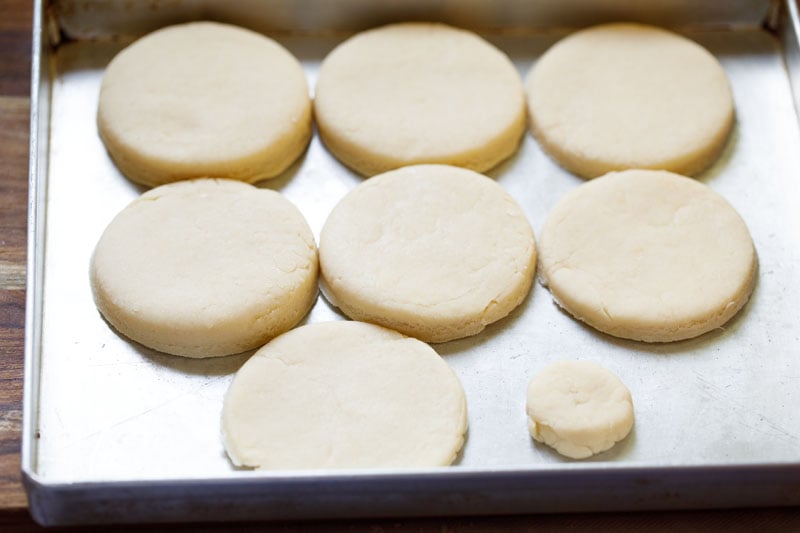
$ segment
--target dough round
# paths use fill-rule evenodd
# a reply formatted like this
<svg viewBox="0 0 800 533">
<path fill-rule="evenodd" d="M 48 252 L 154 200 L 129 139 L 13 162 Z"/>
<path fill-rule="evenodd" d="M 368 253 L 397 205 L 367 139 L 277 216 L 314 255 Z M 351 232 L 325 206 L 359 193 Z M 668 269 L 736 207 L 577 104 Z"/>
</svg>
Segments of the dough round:
<svg viewBox="0 0 800 533">
<path fill-rule="evenodd" d="M 465 394 L 457 377 L 437 353 L 424 343 L 384 328 L 359 322 L 339 321 L 302 326 L 274 339 L 247 361 L 237 373 L 225 397 L 222 420 L 225 449 L 234 464 L 262 469 L 383 468 L 444 466 L 452 462 L 463 445 L 467 422 Z"/>
<path fill-rule="evenodd" d="M 557 361 L 544 369 L 531 380 L 527 392 L 527 413 L 530 434 L 535 440 L 551 446 L 562 455 L 575 459 L 582 459 L 607 450 L 628 435 L 634 424 L 633 404 L 629 390 L 612 372 L 591 361 Z"/>
<path fill-rule="evenodd" d="M 631 170 L 610 174 L 584 184 L 565 195 L 549 214 L 540 236 L 540 279 L 550 290 L 556 301 L 572 315 L 599 330 L 614 336 L 650 342 L 666 342 L 690 338 L 722 326 L 746 303 L 755 285 L 757 264 L 756 252 L 746 225 L 731 205 L 708 187 L 692 179 L 663 171 Z"/>
<path fill-rule="evenodd" d="M 536 62 L 526 81 L 532 131 L 545 150 L 563 167 L 585 178 L 593 178 L 614 170 L 634 168 L 661 169 L 694 176 L 711 164 L 721 153 L 734 122 L 734 103 L 726 74 L 717 59 L 695 42 L 661 28 L 629 23 L 618 23 L 596 26 L 573 34 L 554 45 Z"/>
<path fill-rule="evenodd" d="M 476 334 L 487 325 L 508 315 L 527 295 L 532 284 L 536 263 L 534 235 L 521 207 L 495 181 L 469 170 L 445 165 L 417 165 L 391 171 L 364 182 L 342 199 L 329 216 L 322 230 L 320 240 L 320 259 L 323 294 L 351 318 L 379 324 L 428 342 L 441 342 Z"/>
<path fill-rule="evenodd" d="M 360 33 L 341 44 L 324 59 L 315 90 L 315 116 L 320 134 L 327 148 L 346 165 L 367 176 L 417 163 L 445 163 L 482 171 L 487 170 L 515 152 L 524 133 L 526 112 L 523 86 L 519 74 L 506 55 L 474 33 L 435 23 L 400 23 L 386 26 Z"/>
<path fill-rule="evenodd" d="M 208 22 L 196 22 L 164 28 L 139 39 L 117 55 L 108 66 L 102 80 L 97 117 L 99 132 L 111 156 L 121 171 L 133 181 L 151 186 L 187 179 L 206 177 L 228 178 L 251 182 L 276 176 L 288 167 L 304 150 L 312 134 L 312 107 L 303 70 L 297 60 L 279 44 L 260 34 L 233 26 Z"/>
<path fill-rule="evenodd" d="M 132 202 L 113 219 L 99 240 L 91 260 L 90 277 L 95 301 L 101 313 L 120 333 L 144 345 L 163 352 L 190 357 L 203 357 L 227 355 L 259 347 L 269 339 L 291 328 L 303 318 L 316 299 L 318 263 L 314 237 L 301 213 L 279 193 L 231 180 L 200 179 L 161 186 L 151 190 Z"/>
</svg>

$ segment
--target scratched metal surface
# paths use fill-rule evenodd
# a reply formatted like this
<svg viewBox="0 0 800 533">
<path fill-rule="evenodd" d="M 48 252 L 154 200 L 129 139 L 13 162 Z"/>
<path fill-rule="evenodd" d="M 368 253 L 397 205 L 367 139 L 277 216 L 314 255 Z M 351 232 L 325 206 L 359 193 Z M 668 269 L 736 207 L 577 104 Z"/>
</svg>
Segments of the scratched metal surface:
<svg viewBox="0 0 800 533">
<path fill-rule="evenodd" d="M 470 428 L 465 447 L 452 469 L 478 471 L 495 469 L 564 471 L 584 468 L 651 467 L 699 465 L 764 465 L 800 462 L 800 369 L 797 313 L 800 276 L 800 130 L 779 40 L 760 28 L 686 31 L 720 59 L 731 81 L 737 109 L 737 125 L 720 161 L 698 178 L 728 199 L 747 222 L 760 257 L 758 283 L 749 305 L 724 328 L 684 342 L 652 345 L 610 338 L 578 323 L 553 304 L 549 292 L 537 284 L 519 310 L 475 337 L 433 346 L 459 375 L 467 394 Z M 111 217 L 144 190 L 122 177 L 107 155 L 96 132 L 95 117 L 98 88 L 105 65 L 123 44 L 80 40 L 60 47 L 54 59 L 46 189 L 39 200 L 45 211 L 41 329 L 33 420 L 40 437 L 29 443 L 30 475 L 41 484 L 189 479 L 231 479 L 264 474 L 236 471 L 227 459 L 219 436 L 222 399 L 232 376 L 249 354 L 206 360 L 191 360 L 160 354 L 130 342 L 113 332 L 94 309 L 88 281 L 88 263 L 95 243 Z M 629 386 L 635 403 L 636 426 L 630 436 L 611 450 L 582 462 L 569 461 L 530 440 L 524 411 L 525 389 L 532 375 L 551 361 L 563 358 L 593 359 L 616 373 Z M 301 209 L 317 236 L 331 208 L 361 179 L 337 162 L 315 136 L 306 154 L 281 177 L 258 185 L 281 191 Z M 518 154 L 489 173 L 521 203 L 537 235 L 550 207 L 582 181 L 557 167 L 527 133 Z M 543 51 L 566 33 L 562 31 L 487 33 L 485 37 L 508 53 L 523 77 Z M 345 36 L 341 35 L 281 36 L 277 39 L 301 60 L 313 88 L 320 60 Z M 305 322 L 343 319 L 321 297 Z"/>
</svg>

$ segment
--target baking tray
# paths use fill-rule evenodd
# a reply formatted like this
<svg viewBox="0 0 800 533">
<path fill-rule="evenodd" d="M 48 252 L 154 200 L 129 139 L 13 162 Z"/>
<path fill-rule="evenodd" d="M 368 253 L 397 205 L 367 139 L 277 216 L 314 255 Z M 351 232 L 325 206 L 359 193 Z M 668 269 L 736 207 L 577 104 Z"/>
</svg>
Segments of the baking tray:
<svg viewBox="0 0 800 533">
<path fill-rule="evenodd" d="M 796 4 L 755 0 L 720 2 L 681 0 L 631 4 L 626 1 L 411 1 L 404 2 L 255 0 L 246 2 L 190 2 L 64 1 L 35 4 L 29 220 L 29 261 L 22 469 L 33 517 L 42 524 L 276 519 L 792 505 L 800 504 L 800 328 L 796 318 L 800 295 L 800 129 L 797 112 L 800 82 Z M 572 29 L 603 21 L 633 20 L 669 26 L 700 42 L 720 59 L 730 78 L 737 108 L 737 124 L 720 160 L 698 178 L 725 197 L 738 209 L 751 230 L 760 260 L 758 283 L 749 305 L 725 327 L 689 341 L 653 345 L 611 338 L 584 326 L 556 308 L 547 291 L 537 284 L 519 309 L 478 336 L 433 346 L 456 371 L 466 390 L 470 426 L 465 447 L 452 467 L 406 470 L 257 472 L 234 469 L 226 458 L 218 431 L 222 399 L 233 374 L 250 354 L 206 360 L 191 360 L 160 354 L 124 340 L 109 328 L 93 306 L 88 279 L 88 259 L 105 225 L 123 207 L 144 190 L 122 177 L 110 160 L 96 132 L 95 115 L 99 80 L 109 59 L 132 38 L 167 24 L 193 19 L 213 19 L 247 26 L 275 37 L 301 60 L 313 88 L 321 58 L 352 32 L 395 20 L 437 20 L 477 30 L 509 55 L 523 76 L 541 53 Z M 523 406 L 529 377 L 552 361 L 563 358 L 591 358 L 615 372 L 631 388 L 637 422 L 631 435 L 611 450 L 584 461 L 569 461 L 530 440 Z M 315 136 L 305 155 L 279 178 L 259 184 L 280 191 L 299 206 L 317 236 L 328 213 L 342 195 L 362 181 L 333 158 Z M 489 173 L 521 203 L 537 234 L 554 202 L 583 181 L 557 167 L 527 134 L 519 153 Z M 321 298 L 304 322 L 344 319 Z"/>
</svg>

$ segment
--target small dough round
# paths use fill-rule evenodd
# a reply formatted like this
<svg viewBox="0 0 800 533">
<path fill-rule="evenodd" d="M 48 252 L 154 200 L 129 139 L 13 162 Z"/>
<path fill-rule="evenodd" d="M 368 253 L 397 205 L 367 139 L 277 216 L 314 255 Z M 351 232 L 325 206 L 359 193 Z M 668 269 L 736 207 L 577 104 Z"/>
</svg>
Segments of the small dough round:
<svg viewBox="0 0 800 533">
<path fill-rule="evenodd" d="M 151 186 L 187 179 L 207 177 L 226 178 L 252 182 L 277 176 L 303 152 L 312 135 L 312 106 L 304 73 L 298 61 L 279 44 L 260 34 L 239 27 L 209 22 L 197 22 L 168 27 L 154 32 L 134 42 L 115 57 L 105 70 L 100 91 L 97 119 L 99 132 L 109 153 L 123 174 L 135 182 Z"/>
<path fill-rule="evenodd" d="M 476 334 L 492 323 L 506 316 L 523 301 L 531 287 L 536 265 L 534 235 L 525 215 L 513 198 L 491 179 L 469 170 L 445 165 L 416 165 L 389 172 L 365 181 L 343 198 L 330 214 L 322 230 L 320 240 L 320 262 L 323 294 L 351 318 L 382 325 L 428 342 L 442 342 Z"/>
<path fill-rule="evenodd" d="M 554 448 L 560 454 L 575 459 L 582 459 L 607 450 L 628 435 L 634 424 L 634 415 L 632 399 L 629 390 L 612 372 L 591 361 L 566 361 L 552 363 L 532 379 L 527 390 L 527 405 L 528 425 L 531 436 L 536 440 Z"/>
<path fill-rule="evenodd" d="M 734 104 L 727 76 L 718 60 L 700 45 L 684 37 L 660 28 L 633 23 L 616 23 L 596 26 L 574 33 L 555 44 L 535 64 L 526 81 L 531 130 L 542 146 L 560 165 L 584 178 L 594 178 L 610 171 L 634 168 L 667 170 L 686 175 L 695 175 L 715 161 L 723 149 L 734 122 Z"/>
<path fill-rule="evenodd" d="M 692 179 L 664 171 L 631 170 L 611 174 L 583 184 L 565 195 L 550 212 L 540 235 L 540 279 L 550 290 L 555 300 L 572 315 L 599 330 L 614 336 L 650 342 L 667 342 L 690 338 L 722 326 L 746 303 L 755 285 L 757 258 L 750 234 L 743 220 L 728 202 L 708 187 Z"/>
<path fill-rule="evenodd" d="M 204 357 L 228 355 L 259 347 L 269 339 L 291 328 L 303 318 L 316 300 L 318 261 L 313 234 L 299 210 L 279 193 L 231 180 L 200 179 L 175 183 L 152 189 L 131 203 L 112 220 L 98 242 L 91 261 L 90 276 L 95 302 L 102 314 L 113 327 L 132 340 L 159 351 L 189 357 Z"/>
<path fill-rule="evenodd" d="M 452 164 L 481 172 L 494 166 L 515 152 L 525 131 L 526 113 L 524 91 L 519 74 L 506 55 L 474 33 L 437 23 L 399 23 L 359 33 L 341 44 L 326 57 L 321 67 L 315 91 L 315 116 L 321 137 L 327 147 L 341 162 L 364 175 L 369 176 L 411 164 L 428 163 Z"/>
<path fill-rule="evenodd" d="M 263 469 L 372 468 L 396 468 L 445 466 L 451 464 L 463 444 L 467 423 L 466 399 L 458 377 L 431 347 L 422 342 L 381 327 L 359 322 L 337 321 L 303 326 L 274 339 L 248 360 L 236 374 L 225 398 L 222 419 L 224 445 L 234 465 Z"/>
</svg>

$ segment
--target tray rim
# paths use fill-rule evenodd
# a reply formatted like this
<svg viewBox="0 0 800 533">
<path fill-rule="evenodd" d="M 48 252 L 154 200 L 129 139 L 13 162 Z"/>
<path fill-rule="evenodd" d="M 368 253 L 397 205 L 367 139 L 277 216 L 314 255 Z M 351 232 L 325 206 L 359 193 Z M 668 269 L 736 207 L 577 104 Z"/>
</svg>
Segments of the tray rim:
<svg viewBox="0 0 800 533">
<path fill-rule="evenodd" d="M 43 37 L 43 4 L 38 0 L 33 5 L 31 77 L 28 200 L 27 207 L 26 310 L 25 314 L 23 412 L 21 462 L 23 477 L 34 470 L 35 422 L 38 418 L 35 407 L 38 401 L 39 365 L 39 354 L 41 341 L 41 314 L 43 267 L 41 259 L 44 246 L 44 236 L 41 229 L 44 225 L 43 179 L 46 174 L 46 162 L 40 156 L 47 148 L 49 135 L 42 143 L 39 133 L 41 128 L 49 131 L 49 74 L 43 57 L 47 57 Z"/>
<path fill-rule="evenodd" d="M 605 511 L 653 511 L 683 509 L 718 509 L 736 507 L 794 506 L 800 504 L 800 463 L 767 464 L 734 465 L 719 464 L 680 466 L 640 467 L 627 465 L 613 468 L 520 470 L 510 468 L 369 473 L 339 473 L 320 476 L 307 471 L 303 476 L 291 471 L 281 475 L 221 479 L 217 478 L 183 479 L 155 482 L 144 480 L 42 484 L 25 472 L 23 480 L 29 495 L 31 515 L 41 525 L 75 525 L 82 524 L 219 520 L 223 516 L 225 521 L 323 519 L 363 517 L 473 515 Z M 304 505 L 310 493 L 317 500 L 313 506 Z M 686 486 L 692 486 L 692 494 L 686 494 Z"/>
</svg>

